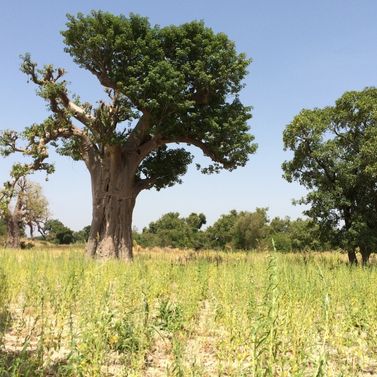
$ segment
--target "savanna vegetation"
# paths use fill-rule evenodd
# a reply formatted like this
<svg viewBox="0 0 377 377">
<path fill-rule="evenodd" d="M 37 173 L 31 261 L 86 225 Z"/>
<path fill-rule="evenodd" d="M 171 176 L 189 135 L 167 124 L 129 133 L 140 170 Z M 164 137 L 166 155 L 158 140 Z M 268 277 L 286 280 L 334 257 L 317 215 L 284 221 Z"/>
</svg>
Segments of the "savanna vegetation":
<svg viewBox="0 0 377 377">
<path fill-rule="evenodd" d="M 136 243 L 144 247 L 161 247 L 180 248 L 200 250 L 206 249 L 223 250 L 265 250 L 270 248 L 272 238 L 277 250 L 285 252 L 291 251 L 295 252 L 306 251 L 323 251 L 339 247 L 335 242 L 331 243 L 327 240 L 321 240 L 318 225 L 308 219 L 297 219 L 293 220 L 288 217 L 284 218 L 276 217 L 269 220 L 267 208 L 257 208 L 254 212 L 233 210 L 223 215 L 210 226 L 203 229 L 206 219 L 205 215 L 193 213 L 185 218 L 176 213 L 167 213 L 156 221 L 151 223 L 140 232 L 134 231 L 134 238 Z"/>
<path fill-rule="evenodd" d="M 0 152 L 4 157 L 17 152 L 25 159 L 14 165 L 0 192 L 0 243 L 0 287 L 0 376 L 253 376 L 330 376 L 345 377 L 377 375 L 377 308 L 375 298 L 377 275 L 372 255 L 377 249 L 377 88 L 346 92 L 331 107 L 302 110 L 283 131 L 284 147 L 292 156 L 282 164 L 285 180 L 299 182 L 308 193 L 295 204 L 306 204 L 305 218 L 269 217 L 267 207 L 223 213 L 213 224 L 208 224 L 204 213 L 192 213 L 185 217 L 175 212 L 167 212 L 140 231 L 132 228 L 132 214 L 138 195 L 142 190 L 166 188 L 179 183 L 193 160 L 192 145 L 210 159 L 210 165 L 197 168 L 206 174 L 243 167 L 256 149 L 248 124 L 252 109 L 239 100 L 250 60 L 225 36 L 196 21 L 177 26 L 153 26 L 141 15 L 119 16 L 97 10 L 87 15 L 69 16 L 63 35 L 66 50 L 77 64 L 95 76 L 108 98 L 92 105 L 69 92 L 65 69 L 46 65 L 41 68 L 25 53 L 20 68 L 37 88 L 37 94 L 46 101 L 50 114 L 44 122 L 25 128 L 23 132 L 4 130 L 0 132 Z M 41 187 L 28 179 L 36 170 L 52 174 L 55 168 L 49 158 L 51 149 L 85 164 L 91 176 L 93 203 L 92 224 L 76 232 L 51 215 Z M 20 250 L 30 238 L 35 241 L 31 250 Z M 359 252 L 363 266 L 356 266 Z"/>
<path fill-rule="evenodd" d="M 336 253 L 308 253 L 302 254 L 258 253 L 190 252 L 161 250 L 138 252 L 132 265 L 118 261 L 98 262 L 84 256 L 83 250 L 32 250 L 25 252 L 1 250 L 0 321 L 0 375 L 7 376 L 285 376 L 365 376 L 377 373 L 375 358 L 377 323 L 377 307 L 374 300 L 377 271 L 373 268 L 350 268 L 346 263 L 346 256 Z"/>
</svg>

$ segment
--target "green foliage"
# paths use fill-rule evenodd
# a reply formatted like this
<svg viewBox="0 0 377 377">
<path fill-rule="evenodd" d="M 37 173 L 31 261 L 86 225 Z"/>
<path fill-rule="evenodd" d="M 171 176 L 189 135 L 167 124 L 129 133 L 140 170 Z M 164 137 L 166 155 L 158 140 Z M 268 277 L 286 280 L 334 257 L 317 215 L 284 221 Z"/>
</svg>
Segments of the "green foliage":
<svg viewBox="0 0 377 377">
<path fill-rule="evenodd" d="M 237 219 L 239 215 L 236 210 L 232 210 L 229 214 L 223 215 L 211 226 L 207 230 L 207 236 L 210 247 L 223 249 L 227 245 L 231 245 L 233 238 L 233 229 Z"/>
<path fill-rule="evenodd" d="M 179 149 L 169 149 L 164 145 L 157 150 L 151 153 L 141 164 L 139 168 L 138 179 L 144 178 L 153 181 L 154 186 L 158 191 L 163 188 L 172 186 L 177 183 L 182 183 L 181 179 L 179 178 L 187 172 L 187 166 L 191 163 L 193 156 L 188 152 L 181 148 Z"/>
<path fill-rule="evenodd" d="M 23 199 L 23 216 L 22 220 L 24 224 L 29 226 L 32 235 L 35 229 L 35 228 L 40 232 L 49 216 L 48 202 L 42 191 L 42 187 L 38 184 L 28 181 L 25 186 L 24 191 L 22 195 Z"/>
<path fill-rule="evenodd" d="M 141 191 L 153 188 L 159 190 L 180 182 L 193 158 L 191 151 L 175 146 L 179 144 L 199 148 L 211 161 L 207 167 L 196 166 L 204 173 L 214 173 L 224 169 L 231 171 L 246 164 L 250 154 L 255 153 L 257 147 L 249 130 L 248 122 L 251 117 L 251 107 L 241 103 L 240 94 L 250 61 L 244 54 L 238 53 L 233 42 L 223 33 L 216 33 L 202 22 L 195 21 L 176 26 L 161 27 L 151 26 L 147 18 L 132 14 L 127 17 L 93 10 L 89 15 L 69 15 L 63 35 L 66 51 L 78 65 L 95 75 L 108 97 L 108 101 L 99 100 L 97 106 L 82 102 L 78 96 L 69 93 L 64 69 L 46 65 L 40 69 L 27 53 L 22 58 L 21 69 L 37 87 L 37 94 L 46 101 L 51 113 L 44 122 L 30 126 L 21 133 L 7 131 L 0 134 L 0 153 L 7 155 L 16 151 L 32 159 L 32 163 L 24 165 L 25 171 L 40 170 L 53 171 L 53 166 L 48 161 L 50 147 L 56 148 L 58 152 L 75 160 L 83 160 L 92 175 L 99 178 L 92 179 L 94 202 L 103 201 L 97 209 L 106 211 L 111 200 L 97 197 L 104 186 L 109 193 L 117 192 L 130 199 L 133 204 Z M 128 242 L 115 239 L 117 230 L 107 235 L 108 230 L 123 227 L 129 232 L 132 219 L 130 215 L 122 224 L 97 224 L 104 231 L 92 230 L 91 235 L 100 238 L 92 243 L 94 249 L 111 248 L 103 239 L 111 237 L 116 248 Z M 201 246 L 199 232 L 194 239 L 186 240 L 164 240 L 163 244 Z M 93 216 L 105 221 L 105 216 L 94 212 Z M 58 242 L 69 242 L 71 236 L 67 235 Z M 117 179 L 117 187 L 111 187 Z M 116 221 L 110 216 L 109 222 Z M 115 251 L 113 255 L 122 254 Z"/>
<path fill-rule="evenodd" d="M 302 110 L 287 127 L 284 133 L 284 142 L 285 148 L 294 152 L 293 158 L 282 165 L 287 181 L 296 180 L 310 191 L 299 203 L 307 204 L 311 207 L 305 212 L 311 219 L 319 225 L 322 236 L 339 244 L 348 250 L 359 247 L 367 253 L 375 248 L 376 242 L 375 236 L 377 229 L 377 213 L 375 202 L 377 195 L 372 150 L 376 147 L 374 135 L 377 123 L 377 88 L 367 88 L 359 92 L 354 91 L 345 93 L 341 98 L 337 100 L 335 106 L 322 109 Z"/>
<path fill-rule="evenodd" d="M 264 245 L 264 241 L 268 234 L 268 227 L 267 208 L 257 208 L 255 212 L 248 212 L 244 211 L 240 212 L 233 210 L 228 214 L 223 215 L 211 226 L 207 230 L 206 234 L 209 247 L 221 249 L 227 248 L 244 249 L 254 249 Z"/>
<path fill-rule="evenodd" d="M 11 174 L 11 179 L 4 183 L 2 190 L 0 190 L 0 238 L 7 238 L 6 245 L 9 247 L 14 247 L 31 248 L 32 244 L 19 241 L 21 236 L 25 236 L 25 228 L 29 226 L 30 234 L 32 237 L 35 229 L 40 231 L 49 214 L 48 209 L 48 203 L 42 192 L 41 186 L 26 179 L 26 175 L 31 172 L 25 171 L 19 175 L 14 172 L 17 171 L 17 165 L 14 165 Z"/>
<path fill-rule="evenodd" d="M 204 247 L 204 234 L 199 230 L 206 221 L 204 214 L 191 213 L 187 218 L 180 217 L 179 213 L 175 213 L 171 212 L 164 215 L 158 220 L 149 224 L 148 228 L 144 228 L 142 234 L 135 234 L 135 239 L 140 245 L 145 246 L 173 247 L 174 248 L 191 248 L 196 249 Z"/>
<path fill-rule="evenodd" d="M 269 237 L 273 239 L 277 250 L 286 252 L 291 251 L 314 251 L 329 250 L 331 247 L 331 242 L 327 239 L 321 239 L 321 233 L 317 224 L 313 223 L 311 220 L 301 219 L 292 220 L 288 217 L 284 218 L 274 217 L 269 224 Z"/>
<path fill-rule="evenodd" d="M 159 302 L 158 311 L 155 321 L 156 321 L 156 325 L 159 329 L 164 330 L 171 332 L 174 332 L 182 328 L 183 317 L 182 314 L 182 309 L 177 305 L 173 303 L 168 299 L 164 298 Z"/>
<path fill-rule="evenodd" d="M 51 242 L 58 244 L 70 244 L 75 242 L 74 233 L 72 230 L 67 227 L 60 221 L 56 219 L 52 219 L 45 222 L 45 227 L 46 239 Z"/>
<path fill-rule="evenodd" d="M 146 247 L 156 246 L 161 247 L 166 247 L 200 249 L 204 248 L 246 250 L 261 249 L 271 249 L 273 240 L 278 251 L 288 252 L 305 251 L 319 251 L 328 250 L 333 246 L 337 246 L 334 241 L 323 236 L 318 225 L 307 219 L 300 219 L 292 220 L 288 217 L 284 218 L 276 217 L 269 221 L 266 208 L 257 208 L 254 212 L 238 211 L 233 210 L 222 216 L 211 226 L 204 230 L 200 230 L 206 222 L 204 214 L 193 213 L 184 219 L 177 213 L 167 213 L 158 220 L 150 223 L 148 227 L 144 228 L 142 233 L 134 232 L 134 238 L 139 245 Z"/>
<path fill-rule="evenodd" d="M 90 225 L 89 225 L 87 226 L 86 226 L 81 230 L 77 232 L 73 232 L 75 233 L 73 234 L 75 242 L 80 243 L 84 243 L 88 241 L 90 232 Z"/>
<path fill-rule="evenodd" d="M 257 208 L 255 212 L 241 212 L 239 215 L 237 220 L 234 225 L 232 233 L 232 243 L 234 248 L 239 249 L 255 249 L 261 246 L 261 242 L 265 239 L 268 233 L 268 229 L 267 225 L 268 221 L 267 214 L 267 208 Z"/>
<path fill-rule="evenodd" d="M 82 103 L 77 95 L 70 100 L 66 81 L 61 79 L 65 74 L 64 69 L 46 65 L 41 70 L 28 54 L 22 57 L 21 69 L 38 87 L 37 93 L 47 102 L 52 114 L 42 124 L 34 124 L 21 134 L 11 131 L 3 132 L 0 138 L 1 151 L 5 156 L 17 151 L 33 158 L 33 166 L 52 173 L 54 167 L 45 161 L 48 156 L 48 145 L 58 148 L 59 153 L 88 162 L 90 152 L 104 159 L 104 149 L 113 146 L 122 146 L 125 151 L 143 153 L 136 176 L 140 189 L 163 188 L 181 182 L 180 176 L 185 174 L 193 156 L 183 149 L 168 149 L 167 144 L 182 143 L 198 146 L 214 163 L 201 170 L 206 173 L 216 172 L 221 168 L 231 170 L 246 164 L 249 154 L 256 150 L 247 122 L 251 116 L 249 107 L 242 104 L 238 97 L 250 60 L 237 52 L 234 43 L 223 33 L 215 33 L 202 22 L 195 21 L 178 26 L 159 27 L 150 25 L 147 18 L 132 14 L 128 17 L 113 15 L 107 12 L 93 11 L 88 15 L 68 16 L 67 28 L 62 33 L 67 52 L 72 56 L 75 62 L 95 75 L 111 99 L 111 105 L 100 101 L 98 108 L 86 103 Z M 26 139 L 28 147 L 21 150 L 17 145 L 20 138 Z M 76 128 L 72 122 L 73 117 L 82 123 L 83 129 Z"/>
</svg>

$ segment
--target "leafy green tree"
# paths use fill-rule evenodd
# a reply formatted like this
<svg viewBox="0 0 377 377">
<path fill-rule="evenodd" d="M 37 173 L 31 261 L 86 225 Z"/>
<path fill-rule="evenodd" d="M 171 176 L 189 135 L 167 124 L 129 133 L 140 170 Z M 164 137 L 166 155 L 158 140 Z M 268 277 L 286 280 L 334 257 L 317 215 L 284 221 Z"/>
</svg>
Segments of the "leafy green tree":
<svg viewBox="0 0 377 377">
<path fill-rule="evenodd" d="M 324 235 L 322 235 L 319 226 L 310 219 L 297 219 L 290 222 L 290 229 L 289 231 L 292 248 L 292 251 L 321 251 L 328 250 L 332 247 L 339 246 L 331 241 L 327 233 Z"/>
<path fill-rule="evenodd" d="M 181 144 L 196 146 L 214 162 L 201 170 L 205 173 L 217 172 L 221 169 L 232 170 L 245 165 L 249 154 L 257 150 L 247 124 L 251 109 L 240 102 L 239 95 L 250 61 L 242 54 L 237 53 L 234 43 L 223 33 L 216 34 L 202 22 L 194 22 L 168 27 L 151 26 L 146 18 L 131 14 L 128 18 L 94 10 L 90 15 L 68 16 L 67 29 L 62 32 L 67 51 L 79 66 L 86 69 L 96 77 L 108 96 L 108 102 L 102 101 L 96 106 L 83 102 L 76 96 L 70 98 L 64 69 L 48 65 L 39 70 L 28 54 L 23 57 L 22 70 L 37 87 L 37 93 L 46 100 L 52 114 L 42 123 L 33 125 L 25 130 L 22 135 L 9 131 L 2 134 L 1 143 L 5 154 L 17 151 L 34 158 L 34 162 L 50 171 L 52 167 L 45 162 L 49 154 L 48 146 L 57 146 L 61 140 L 60 153 L 85 162 L 91 176 L 93 199 L 93 216 L 87 250 L 91 256 L 132 259 L 132 214 L 137 196 L 142 190 L 154 188 L 158 190 L 179 183 L 193 157 L 189 150 L 175 146 Z M 19 137 L 26 139 L 26 148 L 19 147 Z"/>
<path fill-rule="evenodd" d="M 209 247 L 217 249 L 231 248 L 242 249 L 254 249 L 261 245 L 261 241 L 265 239 L 268 230 L 267 225 L 267 209 L 263 208 L 257 208 L 255 212 L 249 212 L 232 210 L 227 214 L 222 215 L 212 226 L 208 227 L 206 234 L 207 242 Z"/>
<path fill-rule="evenodd" d="M 199 214 L 195 213 L 191 213 L 185 220 L 187 224 L 191 227 L 191 229 L 195 232 L 199 231 L 202 227 L 202 226 L 206 224 L 206 218 L 204 214 L 202 213 Z"/>
<path fill-rule="evenodd" d="M 268 225 L 267 208 L 257 208 L 255 212 L 241 212 L 239 215 L 237 220 L 234 225 L 232 232 L 232 243 L 234 248 L 248 250 L 255 249 L 261 246 L 263 241 L 265 240 L 268 234 Z"/>
<path fill-rule="evenodd" d="M 58 244 L 70 244 L 75 242 L 74 232 L 63 224 L 60 220 L 55 219 L 51 219 L 46 222 L 44 232 L 46 235 L 46 240 Z"/>
<path fill-rule="evenodd" d="M 363 263 L 367 263 L 370 253 L 376 248 L 377 220 L 377 182 L 373 170 L 372 146 L 376 151 L 377 101 L 377 88 L 367 88 L 361 92 L 347 92 L 336 102 L 335 106 L 311 110 L 302 110 L 287 127 L 283 134 L 285 148 L 294 152 L 293 158 L 283 164 L 286 180 L 291 181 L 296 180 L 310 191 L 299 203 L 309 204 L 310 208 L 305 212 L 319 227 L 322 235 L 327 234 L 329 239 L 337 239 L 340 245 L 348 251 L 350 263 L 357 263 L 356 249 L 360 249 Z"/>
<path fill-rule="evenodd" d="M 274 240 L 275 246 L 278 251 L 286 251 L 284 252 L 292 251 L 291 223 L 291 219 L 288 217 L 283 218 L 275 217 L 270 221 L 269 228 L 269 237 Z"/>
<path fill-rule="evenodd" d="M 282 218 L 276 217 L 271 220 L 269 227 L 269 237 L 274 239 L 276 249 L 280 251 L 308 251 L 315 250 L 319 251 L 326 250 L 338 245 L 334 244 L 331 244 L 327 233 L 324 237 L 320 231 L 319 226 L 308 219 L 300 219 L 292 220 L 288 217 Z"/>
<path fill-rule="evenodd" d="M 228 214 L 221 215 L 221 217 L 211 226 L 207 228 L 206 235 L 208 241 L 208 245 L 210 248 L 221 249 L 232 246 L 233 236 L 233 230 L 236 222 L 240 214 L 235 210 L 231 210 Z"/>
<path fill-rule="evenodd" d="M 191 213 L 187 218 L 180 217 L 179 213 L 170 212 L 164 215 L 155 222 L 151 222 L 147 228 L 144 228 L 142 233 L 138 235 L 136 240 L 140 245 L 145 246 L 176 247 L 174 248 L 191 248 L 198 249 L 204 247 L 204 236 L 200 229 L 205 224 L 206 220 L 204 214 Z"/>
<path fill-rule="evenodd" d="M 86 226 L 84 228 L 77 232 L 74 232 L 74 238 L 75 242 L 82 243 L 84 243 L 88 241 L 90 233 L 90 225 Z"/>
</svg>

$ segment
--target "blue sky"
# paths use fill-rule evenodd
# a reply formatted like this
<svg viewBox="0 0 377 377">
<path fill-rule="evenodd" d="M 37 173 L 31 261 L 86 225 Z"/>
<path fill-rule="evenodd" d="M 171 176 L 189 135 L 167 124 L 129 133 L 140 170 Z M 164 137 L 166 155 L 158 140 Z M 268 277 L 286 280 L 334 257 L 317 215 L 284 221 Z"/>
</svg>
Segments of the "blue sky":
<svg viewBox="0 0 377 377">
<path fill-rule="evenodd" d="M 152 24 L 166 25 L 201 19 L 217 32 L 225 32 L 236 44 L 238 51 L 243 52 L 253 59 L 242 95 L 243 103 L 253 106 L 253 117 L 249 124 L 259 146 L 257 153 L 251 157 L 247 166 L 231 173 L 223 172 L 218 175 L 204 176 L 191 167 L 182 184 L 159 192 L 152 191 L 144 192 L 139 196 L 134 213 L 134 224 L 140 229 L 166 212 L 176 211 L 184 215 L 194 212 L 205 212 L 209 224 L 215 221 L 219 215 L 234 209 L 251 211 L 258 207 L 269 207 L 270 216 L 300 216 L 302 208 L 291 205 L 291 199 L 300 197 L 304 192 L 297 184 L 289 184 L 282 179 L 281 163 L 290 156 L 282 147 L 282 130 L 301 109 L 331 105 L 343 92 L 377 85 L 377 2 L 373 0 L 318 0 L 314 1 L 304 0 L 267 1 L 239 0 L 232 1 L 200 0 L 183 1 L 163 0 L 95 1 L 73 0 L 57 2 L 41 0 L 29 1 L 14 0 L 0 2 L 1 69 L 0 101 L 2 105 L 0 129 L 21 129 L 26 126 L 43 120 L 47 114 L 44 102 L 35 95 L 35 89 L 19 70 L 20 54 L 30 52 L 33 59 L 41 64 L 52 64 L 66 68 L 72 92 L 79 94 L 82 99 L 94 102 L 102 96 L 101 87 L 90 74 L 75 66 L 70 57 L 65 53 L 60 33 L 65 27 L 67 13 L 88 12 L 92 9 L 102 9 L 116 14 L 133 12 L 149 17 Z M 45 195 L 49 198 L 52 215 L 74 229 L 79 229 L 91 222 L 91 193 L 89 175 L 82 164 L 53 154 L 52 158 L 56 165 L 56 172 L 46 183 L 41 175 L 32 178 L 42 183 Z M 0 160 L 0 183 L 7 178 L 12 159 Z"/>
</svg>

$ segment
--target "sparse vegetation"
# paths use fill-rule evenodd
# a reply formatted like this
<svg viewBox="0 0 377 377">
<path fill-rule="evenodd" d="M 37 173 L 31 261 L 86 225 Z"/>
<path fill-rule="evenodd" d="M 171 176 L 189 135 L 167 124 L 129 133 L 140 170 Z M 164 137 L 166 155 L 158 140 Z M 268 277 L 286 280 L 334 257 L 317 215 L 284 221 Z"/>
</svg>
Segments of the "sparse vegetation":
<svg viewBox="0 0 377 377">
<path fill-rule="evenodd" d="M 266 253 L 238 253 L 153 250 L 139 252 L 131 265 L 119 261 L 99 262 L 85 257 L 83 250 L 34 250 L 26 252 L 0 250 L 1 280 L 1 329 L 0 376 L 7 376 L 191 376 L 359 376 L 377 373 L 377 365 L 373 357 L 377 339 L 375 292 L 373 282 L 377 277 L 375 268 L 350 268 L 346 263 L 346 256 L 338 253 L 283 254 L 275 252 Z"/>
<path fill-rule="evenodd" d="M 15 129 L 0 129 L 0 157 L 19 156 L 0 190 L 0 377 L 117 377 L 183 377 L 187 376 L 282 377 L 350 377 L 377 376 L 377 306 L 375 302 L 377 271 L 377 179 L 377 87 L 347 91 L 330 107 L 330 96 L 318 97 L 315 80 L 322 83 L 331 96 L 348 82 L 359 87 L 375 69 L 373 55 L 367 56 L 373 70 L 367 71 L 362 59 L 374 40 L 370 28 L 374 20 L 348 6 L 327 7 L 321 18 L 321 6 L 280 6 L 277 17 L 269 10 L 265 18 L 262 3 L 228 8 L 245 14 L 252 29 L 245 30 L 245 19 L 236 17 L 237 30 L 230 28 L 233 17 L 220 18 L 225 8 L 218 11 L 213 30 L 200 20 L 167 26 L 152 25 L 147 18 L 131 12 L 127 17 L 95 9 L 87 14 L 67 15 L 66 28 L 61 32 L 65 49 L 76 65 L 94 76 L 103 92 L 96 102 L 90 103 L 71 92 L 66 69 L 49 64 L 41 66 L 27 53 L 21 56 L 21 70 L 47 105 L 48 117 L 37 124 L 18 115 L 22 113 L 42 119 L 30 98 L 19 96 L 19 88 L 10 71 L 15 53 L 8 50 L 30 31 L 29 40 L 48 52 L 53 43 L 50 26 L 51 14 L 37 4 L 10 12 L 4 7 L 4 35 L 10 36 L 4 44 L 4 79 L 3 124 Z M 83 162 L 90 176 L 92 200 L 92 224 L 76 232 L 51 215 L 40 185 L 29 181 L 29 175 L 39 172 L 53 174 L 55 153 Z M 257 102 L 258 138 L 266 144 L 259 159 L 263 166 L 239 176 L 234 175 L 211 181 L 210 189 L 193 187 L 183 198 L 184 217 L 177 212 L 166 213 L 138 232 L 132 221 L 136 201 L 142 191 L 166 189 L 180 183 L 194 159 L 197 170 L 206 175 L 243 168 L 257 149 L 250 127 L 252 107 L 242 101 L 252 98 Z M 306 190 L 305 196 L 293 202 L 304 205 L 303 218 L 269 217 L 267 205 L 279 201 L 281 211 L 286 203 L 277 180 L 263 178 L 276 173 L 278 112 L 284 120 L 301 101 L 309 107 L 319 103 L 325 107 L 301 110 L 283 130 L 284 149 L 290 153 L 282 167 L 286 181 L 298 183 Z M 75 224 L 84 220 L 76 179 L 69 168 L 61 181 L 73 187 L 67 199 L 62 188 L 48 190 L 49 196 L 74 206 Z M 246 46 L 254 35 L 258 36 L 249 46 L 255 49 L 258 65 L 252 87 L 263 94 L 258 98 L 244 92 L 250 59 L 235 46 Z M 233 206 L 242 210 L 231 210 L 206 227 L 206 217 L 201 211 L 229 210 Z M 82 75 L 81 93 L 93 100 L 92 84 Z M 190 4 L 185 9 L 205 14 L 213 6 L 200 7 Z M 228 34 L 244 40 L 234 42 L 219 29 L 226 20 Z M 150 216 L 155 203 L 153 197 L 142 216 Z M 43 25 L 47 43 L 33 25 Z M 250 209 L 259 194 L 261 208 Z M 164 198 L 175 209 L 175 198 Z M 359 69 L 363 74 L 360 82 L 355 74 Z M 347 27 L 331 22 L 334 17 Z M 57 9 L 50 8 L 58 21 Z M 342 78 L 344 71 L 352 81 Z M 160 16 L 151 9 L 154 19 Z M 53 206 L 62 213 L 62 206 Z"/>
</svg>

